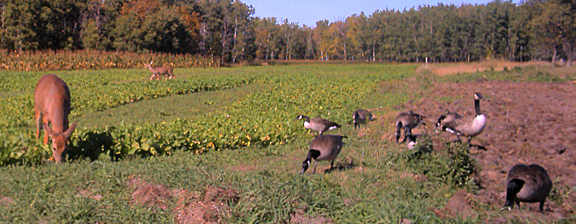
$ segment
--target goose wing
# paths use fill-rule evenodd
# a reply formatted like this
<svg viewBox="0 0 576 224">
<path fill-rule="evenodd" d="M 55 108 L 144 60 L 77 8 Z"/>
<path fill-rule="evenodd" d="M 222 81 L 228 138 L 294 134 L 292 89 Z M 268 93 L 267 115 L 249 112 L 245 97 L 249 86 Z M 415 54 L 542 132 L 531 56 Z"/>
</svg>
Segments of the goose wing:
<svg viewBox="0 0 576 224">
<path fill-rule="evenodd" d="M 452 132 L 456 132 L 458 126 L 462 125 L 463 120 L 461 116 L 457 113 L 448 113 L 442 116 L 446 117 L 440 121 L 440 122 L 442 129 L 444 129 L 448 130 Z"/>
<path fill-rule="evenodd" d="M 311 123 L 315 123 L 320 124 L 323 126 L 328 127 L 340 127 L 340 125 L 332 121 L 322 118 L 312 118 L 311 121 Z"/>
</svg>

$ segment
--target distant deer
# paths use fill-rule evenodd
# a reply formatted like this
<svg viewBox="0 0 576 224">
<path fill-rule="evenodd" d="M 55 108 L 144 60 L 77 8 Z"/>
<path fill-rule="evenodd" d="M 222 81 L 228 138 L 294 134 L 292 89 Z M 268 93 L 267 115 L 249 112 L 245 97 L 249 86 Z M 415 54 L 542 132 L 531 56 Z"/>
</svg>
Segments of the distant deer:
<svg viewBox="0 0 576 224">
<path fill-rule="evenodd" d="M 71 110 L 70 103 L 70 92 L 68 87 L 62 79 L 55 75 L 49 74 L 41 77 L 38 82 L 36 87 L 34 96 L 36 127 L 37 127 L 36 134 L 37 140 L 40 136 L 40 132 L 42 128 L 46 131 L 45 132 L 43 144 L 48 144 L 48 137 L 52 138 L 52 151 L 53 155 L 51 159 L 58 163 L 62 162 L 65 154 L 66 144 L 67 141 L 78 124 L 74 123 L 69 127 L 69 123 L 68 116 Z"/>
<path fill-rule="evenodd" d="M 171 66 L 157 67 L 152 67 L 153 61 L 145 66 L 147 68 L 153 73 L 151 77 L 150 76 L 150 81 L 155 78 L 158 80 L 160 79 L 160 75 L 164 75 L 165 76 L 165 80 L 168 79 L 172 79 L 174 76 L 172 70 L 173 72 L 173 68 Z"/>
</svg>

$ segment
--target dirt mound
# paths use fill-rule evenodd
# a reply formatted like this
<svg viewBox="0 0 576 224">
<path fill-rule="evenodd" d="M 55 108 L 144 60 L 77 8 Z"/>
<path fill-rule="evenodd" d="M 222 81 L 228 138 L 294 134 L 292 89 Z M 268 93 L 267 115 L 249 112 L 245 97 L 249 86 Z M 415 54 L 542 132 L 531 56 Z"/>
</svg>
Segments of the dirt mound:
<svg viewBox="0 0 576 224">
<path fill-rule="evenodd" d="M 152 184 L 135 177 L 131 177 L 127 185 L 131 186 L 134 190 L 131 196 L 132 198 L 131 205 L 136 205 L 150 207 L 157 207 L 163 210 L 167 210 L 169 204 L 173 197 L 173 192 L 162 185 Z"/>
<path fill-rule="evenodd" d="M 306 215 L 304 211 L 300 210 L 295 213 L 291 215 L 291 218 L 290 223 L 299 224 L 322 224 L 333 223 L 333 221 L 329 218 L 324 217 L 322 216 L 318 216 L 314 217 Z"/>
<path fill-rule="evenodd" d="M 180 197 L 176 209 L 176 223 L 222 223 L 222 218 L 227 216 L 229 211 L 228 203 L 232 201 L 239 201 L 238 191 L 216 187 L 211 187 L 206 190 L 203 200 L 201 200 L 196 194 L 192 195 L 187 192 L 183 191 L 179 193 Z"/>
<path fill-rule="evenodd" d="M 473 95 L 475 91 L 483 94 L 484 98 L 481 102 L 481 110 L 487 117 L 487 126 L 483 133 L 472 140 L 473 144 L 485 146 L 487 150 L 472 148 L 471 152 L 478 161 L 482 169 L 479 175 L 481 180 L 482 189 L 478 195 L 474 195 L 475 200 L 494 206 L 500 206 L 504 205 L 505 180 L 508 170 L 516 164 L 523 163 L 530 164 L 534 163 L 542 165 L 547 171 L 554 183 L 553 191 L 546 202 L 545 209 L 547 215 L 554 220 L 574 214 L 574 209 L 572 205 L 576 204 L 576 194 L 571 192 L 571 188 L 576 185 L 576 151 L 574 142 L 576 138 L 576 85 L 572 83 L 543 83 L 496 81 L 481 80 L 477 82 L 461 83 L 436 83 L 428 98 L 414 102 L 409 102 L 401 107 L 409 110 L 420 111 L 427 117 L 426 122 L 433 125 L 439 116 L 449 110 L 457 112 L 464 116 L 474 116 L 474 106 Z M 444 132 L 438 133 L 433 132 L 434 148 L 438 150 L 443 150 L 443 141 L 456 139 L 453 135 Z M 531 210 L 537 211 L 538 203 L 530 204 L 523 203 L 521 207 L 529 206 Z M 460 100 L 439 102 L 438 100 L 448 97 Z"/>
<path fill-rule="evenodd" d="M 179 189 L 169 189 L 164 186 L 146 182 L 136 177 L 131 177 L 127 184 L 133 189 L 131 205 L 136 205 L 154 208 L 159 208 L 163 210 L 170 210 L 170 205 L 174 205 L 171 210 L 175 213 L 175 221 L 178 223 L 222 223 L 224 218 L 229 215 L 229 203 L 239 201 L 239 194 L 236 190 L 210 186 L 206 188 L 203 198 L 196 192 Z"/>
</svg>

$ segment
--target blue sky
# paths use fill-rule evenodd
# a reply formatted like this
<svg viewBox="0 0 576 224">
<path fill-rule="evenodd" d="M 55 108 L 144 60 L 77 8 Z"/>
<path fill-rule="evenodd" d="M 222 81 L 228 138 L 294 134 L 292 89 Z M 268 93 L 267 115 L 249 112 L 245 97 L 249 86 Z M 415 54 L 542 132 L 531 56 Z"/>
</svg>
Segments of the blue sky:
<svg viewBox="0 0 576 224">
<path fill-rule="evenodd" d="M 255 10 L 255 16 L 260 17 L 275 17 L 280 21 L 287 18 L 289 22 L 294 22 L 300 25 L 306 25 L 314 28 L 317 21 L 326 19 L 332 22 L 344 19 L 351 15 L 363 13 L 368 16 L 378 9 L 382 10 L 386 8 L 391 9 L 401 10 L 421 5 L 436 5 L 440 2 L 446 4 L 454 4 L 459 6 L 463 3 L 476 4 L 486 4 L 494 0 L 438 0 L 434 1 L 414 0 L 387 1 L 369 0 L 277 0 L 239 0 L 248 5 L 252 5 Z M 518 0 L 513 1 L 517 4 Z"/>
</svg>

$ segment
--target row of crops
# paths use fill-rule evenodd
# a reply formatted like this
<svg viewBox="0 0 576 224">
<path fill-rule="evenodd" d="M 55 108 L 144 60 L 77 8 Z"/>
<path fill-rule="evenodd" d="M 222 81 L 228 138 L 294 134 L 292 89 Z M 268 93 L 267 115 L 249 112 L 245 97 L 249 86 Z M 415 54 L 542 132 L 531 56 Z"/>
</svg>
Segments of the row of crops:
<svg viewBox="0 0 576 224">
<path fill-rule="evenodd" d="M 230 104 L 227 108 L 217 112 L 203 115 L 202 119 L 192 120 L 179 119 L 168 122 L 134 125 L 122 125 L 99 127 L 88 129 L 79 127 L 71 138 L 69 158 L 87 158 L 96 159 L 104 154 L 116 159 L 131 155 L 148 156 L 170 154 L 176 150 L 183 150 L 201 153 L 210 150 L 232 149 L 256 144 L 260 145 L 283 144 L 305 133 L 300 122 L 292 121 L 297 114 L 307 114 L 311 116 L 323 116 L 342 123 L 349 121 L 351 111 L 360 106 L 367 95 L 376 90 L 379 81 L 405 74 L 407 69 L 393 71 L 391 66 L 379 66 L 336 66 L 329 69 L 351 69 L 349 75 L 332 75 L 330 70 L 320 66 L 303 66 L 303 69 L 290 69 L 291 73 L 283 67 L 256 70 L 248 68 L 231 69 L 228 75 L 194 76 L 163 82 L 138 81 L 114 83 L 110 81 L 91 81 L 92 77 L 80 77 L 76 75 L 64 76 L 65 81 L 70 82 L 73 100 L 74 113 L 80 114 L 123 105 L 132 101 L 172 95 L 231 88 L 253 82 L 261 82 L 272 85 L 272 89 L 250 95 L 244 99 Z M 0 165 L 26 162 L 35 163 L 44 160 L 50 156 L 47 150 L 34 137 L 34 130 L 30 127 L 33 121 L 33 108 L 32 95 L 27 93 L 23 96 L 8 96 L 9 100 L 3 100 L 0 106 L 5 129 L 0 136 Z M 20 87 L 29 91 L 34 87 Z M 4 112 L 5 108 L 13 111 L 8 113 Z M 113 74 L 102 74 L 113 78 Z M 39 77 L 28 77 L 33 81 Z M 25 82 L 33 86 L 35 82 Z M 16 105 L 9 108 L 5 105 Z"/>
<path fill-rule="evenodd" d="M 220 59 L 187 54 L 169 54 L 165 53 L 147 54 L 142 54 L 127 52 L 108 52 L 88 50 L 80 51 L 56 51 L 32 52 L 14 53 L 10 54 L 5 51 L 0 51 L 0 70 L 19 71 L 36 71 L 59 70 L 75 70 L 98 69 L 131 68 L 143 67 L 147 63 L 154 61 L 156 65 L 170 65 L 176 67 L 216 67 L 220 66 Z"/>
<path fill-rule="evenodd" d="M 88 112 L 99 111 L 146 99 L 150 99 L 177 94 L 186 94 L 198 92 L 232 88 L 253 82 L 255 76 L 246 75 L 242 76 L 195 76 L 179 79 L 175 81 L 165 82 L 131 81 L 122 79 L 142 77 L 142 72 L 130 75 L 121 73 L 112 75 L 101 72 L 96 75 L 86 74 L 72 74 L 62 76 L 71 89 L 72 103 L 72 115 L 81 115 Z M 0 82 L 10 83 L 13 87 L 12 91 L 5 85 L 0 88 L 5 94 L 0 105 L 0 126 L 13 127 L 25 126 L 30 125 L 34 115 L 33 106 L 34 90 L 36 82 L 44 74 L 27 75 L 21 72 L 14 75 L 6 73 L 0 77 Z"/>
</svg>

